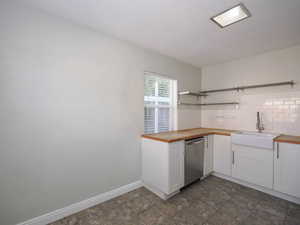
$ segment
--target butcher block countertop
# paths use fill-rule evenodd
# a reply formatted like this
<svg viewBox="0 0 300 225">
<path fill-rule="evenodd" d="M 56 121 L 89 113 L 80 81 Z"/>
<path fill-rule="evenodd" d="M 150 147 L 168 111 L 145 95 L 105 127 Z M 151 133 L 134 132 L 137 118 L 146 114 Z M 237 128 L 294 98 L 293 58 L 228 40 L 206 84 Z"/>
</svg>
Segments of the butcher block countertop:
<svg viewBox="0 0 300 225">
<path fill-rule="evenodd" d="M 202 128 L 194 128 L 192 129 L 179 130 L 175 131 L 165 132 L 153 134 L 146 134 L 142 135 L 142 137 L 155 140 L 169 143 L 184 140 L 191 139 L 208 135 L 216 134 L 221 135 L 231 136 L 231 133 L 237 131 L 220 129 Z"/>
<path fill-rule="evenodd" d="M 288 143 L 295 144 L 300 144 L 300 136 L 283 135 L 282 135 L 281 135 L 273 140 L 276 142 Z"/>
<path fill-rule="evenodd" d="M 145 134 L 141 137 L 146 138 L 163 142 L 169 143 L 178 141 L 191 139 L 201 137 L 203 136 L 216 134 L 219 135 L 231 136 L 231 133 L 238 132 L 238 130 L 214 129 L 216 128 L 192 128 L 194 129 L 189 129 L 181 130 L 166 132 L 151 134 Z M 300 144 L 300 136 L 282 135 L 281 135 L 274 139 L 274 141 L 278 142 L 296 144 Z"/>
</svg>

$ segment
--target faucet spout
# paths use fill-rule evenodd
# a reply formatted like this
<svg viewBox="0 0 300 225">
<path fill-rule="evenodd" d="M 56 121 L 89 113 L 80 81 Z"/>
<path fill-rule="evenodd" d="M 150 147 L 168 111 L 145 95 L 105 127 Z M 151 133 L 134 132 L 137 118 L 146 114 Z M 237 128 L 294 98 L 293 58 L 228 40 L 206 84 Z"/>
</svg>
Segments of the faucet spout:
<svg viewBox="0 0 300 225">
<path fill-rule="evenodd" d="M 261 133 L 264 129 L 264 127 L 262 121 L 262 115 L 261 117 L 260 112 L 257 112 L 257 120 L 256 127 L 259 133 L 260 132 Z"/>
</svg>

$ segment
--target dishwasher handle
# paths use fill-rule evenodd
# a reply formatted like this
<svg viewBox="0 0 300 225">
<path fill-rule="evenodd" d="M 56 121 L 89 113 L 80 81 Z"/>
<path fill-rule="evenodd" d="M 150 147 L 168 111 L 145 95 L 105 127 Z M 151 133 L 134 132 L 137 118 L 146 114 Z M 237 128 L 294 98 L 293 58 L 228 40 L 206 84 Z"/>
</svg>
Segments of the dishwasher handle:
<svg viewBox="0 0 300 225">
<path fill-rule="evenodd" d="M 201 140 L 196 141 L 192 141 L 185 143 L 188 145 L 193 145 L 202 143 L 206 140 L 205 139 L 201 139 Z"/>
</svg>

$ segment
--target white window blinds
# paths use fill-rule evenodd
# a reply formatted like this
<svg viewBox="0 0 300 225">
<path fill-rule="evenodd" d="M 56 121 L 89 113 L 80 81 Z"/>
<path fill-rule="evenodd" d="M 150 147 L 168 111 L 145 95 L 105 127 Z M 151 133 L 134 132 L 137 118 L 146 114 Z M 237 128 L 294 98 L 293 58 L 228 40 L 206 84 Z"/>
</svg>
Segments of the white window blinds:
<svg viewBox="0 0 300 225">
<path fill-rule="evenodd" d="M 177 83 L 176 81 L 161 77 L 153 73 L 145 73 L 144 84 L 144 133 L 154 133 L 172 130 L 172 129 L 176 129 L 176 111 Z"/>
</svg>

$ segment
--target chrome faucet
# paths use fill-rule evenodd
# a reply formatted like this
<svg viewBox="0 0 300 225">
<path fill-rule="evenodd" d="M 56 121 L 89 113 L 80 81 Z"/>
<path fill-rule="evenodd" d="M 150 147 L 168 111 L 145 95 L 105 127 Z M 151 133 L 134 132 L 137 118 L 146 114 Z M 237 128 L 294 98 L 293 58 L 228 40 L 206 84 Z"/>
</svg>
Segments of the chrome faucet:
<svg viewBox="0 0 300 225">
<path fill-rule="evenodd" d="M 257 112 L 257 118 L 256 129 L 259 130 L 257 131 L 261 133 L 264 129 L 263 123 L 262 120 L 262 115 L 261 117 L 260 112 Z"/>
</svg>

